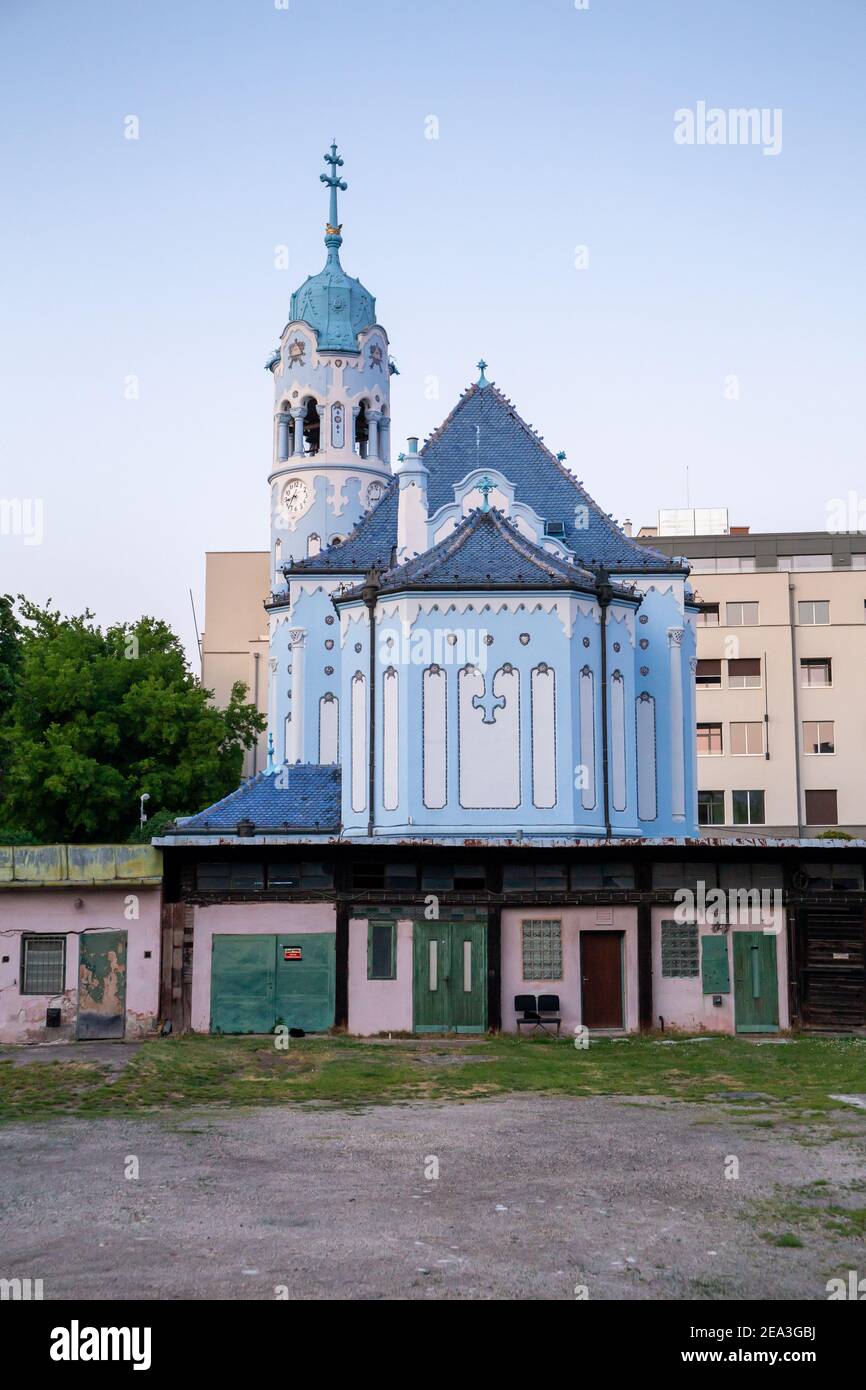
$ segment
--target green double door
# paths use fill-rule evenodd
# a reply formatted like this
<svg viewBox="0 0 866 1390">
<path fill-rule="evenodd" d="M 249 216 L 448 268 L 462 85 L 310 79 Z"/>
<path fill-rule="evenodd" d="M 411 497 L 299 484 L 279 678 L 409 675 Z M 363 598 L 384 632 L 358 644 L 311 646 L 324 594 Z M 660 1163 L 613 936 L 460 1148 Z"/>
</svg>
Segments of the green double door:
<svg viewBox="0 0 866 1390">
<path fill-rule="evenodd" d="M 416 1032 L 483 1033 L 486 1027 L 487 1006 L 486 929 L 482 923 L 438 922 L 416 922 L 413 934 L 414 947 L 413 978 L 414 1026 Z"/>
<path fill-rule="evenodd" d="M 300 1028 L 307 1032 L 323 1032 L 333 1025 L 335 1006 L 335 937 L 332 932 L 278 935 L 217 935 L 213 937 L 211 988 L 211 1027 L 213 1032 L 234 1033 L 271 1033 L 277 1024 Z"/>
<path fill-rule="evenodd" d="M 758 931 L 733 931 L 731 935 L 733 943 L 735 1026 L 737 1032 L 776 1032 L 779 1024 L 776 943 L 775 935 Z"/>
</svg>

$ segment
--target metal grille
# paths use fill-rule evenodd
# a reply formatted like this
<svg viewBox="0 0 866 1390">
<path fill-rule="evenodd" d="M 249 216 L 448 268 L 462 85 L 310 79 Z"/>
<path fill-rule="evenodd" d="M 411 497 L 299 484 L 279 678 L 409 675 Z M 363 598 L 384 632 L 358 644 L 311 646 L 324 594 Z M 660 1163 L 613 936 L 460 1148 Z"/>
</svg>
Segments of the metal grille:
<svg viewBox="0 0 866 1390">
<path fill-rule="evenodd" d="M 683 924 L 673 921 L 663 921 L 661 926 L 662 977 L 697 977 L 699 973 L 699 945 L 697 924 Z"/>
<path fill-rule="evenodd" d="M 23 941 L 23 981 L 22 994 L 55 995 L 63 992 L 65 984 L 65 959 L 66 937 L 54 935 L 26 936 Z"/>
<path fill-rule="evenodd" d="M 561 922 L 557 920 L 541 919 L 523 920 L 522 932 L 523 979 L 529 981 L 562 980 Z"/>
</svg>

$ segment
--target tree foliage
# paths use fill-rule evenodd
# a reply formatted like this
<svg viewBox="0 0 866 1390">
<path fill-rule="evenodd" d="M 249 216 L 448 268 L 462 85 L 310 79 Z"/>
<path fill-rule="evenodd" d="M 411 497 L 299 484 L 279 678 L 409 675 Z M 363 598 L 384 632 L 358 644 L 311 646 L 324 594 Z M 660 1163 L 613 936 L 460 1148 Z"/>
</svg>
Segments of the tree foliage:
<svg viewBox="0 0 866 1390">
<path fill-rule="evenodd" d="M 102 630 L 89 612 L 71 618 L 21 599 L 17 619 L 11 605 L 0 609 L 0 651 L 6 661 L 6 681 L 0 673 L 0 701 L 6 684 L 12 688 L 4 712 L 0 706 L 0 750 L 3 754 L 0 788 L 0 824 L 24 830 L 37 842 L 125 840 L 138 828 L 140 794 L 149 792 L 148 815 L 171 809 L 178 814 L 194 812 L 232 791 L 240 781 L 244 750 L 252 746 L 265 721 L 245 698 L 246 686 L 236 682 L 226 709 L 219 709 L 191 672 L 179 640 L 164 622 L 148 617 Z"/>
</svg>

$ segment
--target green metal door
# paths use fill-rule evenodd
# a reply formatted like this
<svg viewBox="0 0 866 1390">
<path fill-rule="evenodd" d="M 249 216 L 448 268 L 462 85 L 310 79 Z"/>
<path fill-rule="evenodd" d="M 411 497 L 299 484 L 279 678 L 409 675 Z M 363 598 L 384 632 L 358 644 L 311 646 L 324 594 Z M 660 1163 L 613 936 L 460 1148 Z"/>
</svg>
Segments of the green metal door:
<svg viewBox="0 0 866 1390">
<path fill-rule="evenodd" d="M 778 1030 L 778 1002 L 776 944 L 775 936 L 769 933 L 733 931 L 735 1026 L 737 1032 L 773 1032 Z"/>
<path fill-rule="evenodd" d="M 125 1030 L 127 948 L 127 933 L 123 931 L 84 932 L 80 938 L 78 1012 L 76 1036 L 79 1040 L 94 1039 L 123 1039 Z"/>
<path fill-rule="evenodd" d="M 275 1010 L 277 1023 L 311 1032 L 324 1031 L 333 1026 L 335 1010 L 335 935 L 331 933 L 308 933 L 277 936 Z"/>
<path fill-rule="evenodd" d="M 486 1025 L 486 933 L 481 923 L 416 922 L 414 926 L 414 969 L 413 973 L 414 1027 L 416 1032 L 453 1032 L 482 1033 Z"/>
<path fill-rule="evenodd" d="M 213 940 L 211 989 L 211 1028 L 213 1032 L 234 1033 L 264 1033 L 273 1031 L 275 1023 L 275 936 L 269 935 L 214 935 Z"/>
</svg>

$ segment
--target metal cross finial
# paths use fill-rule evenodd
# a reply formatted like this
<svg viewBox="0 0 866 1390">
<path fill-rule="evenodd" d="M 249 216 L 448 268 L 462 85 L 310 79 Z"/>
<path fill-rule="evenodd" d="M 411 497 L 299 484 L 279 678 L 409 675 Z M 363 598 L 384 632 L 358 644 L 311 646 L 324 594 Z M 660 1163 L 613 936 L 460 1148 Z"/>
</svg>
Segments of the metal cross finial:
<svg viewBox="0 0 866 1390">
<path fill-rule="evenodd" d="M 340 227 L 337 220 L 338 215 L 337 206 L 337 190 L 346 191 L 347 183 L 338 176 L 337 169 L 342 167 L 344 162 L 342 157 L 338 155 L 336 142 L 333 141 L 330 150 L 323 158 L 330 167 L 330 172 L 320 174 L 320 180 L 330 187 L 330 203 L 329 222 L 326 230 L 329 235 L 339 235 Z"/>
<path fill-rule="evenodd" d="M 273 733 L 269 733 L 267 743 L 268 753 L 266 769 L 266 775 L 276 771 L 274 759 L 274 742 Z"/>
<path fill-rule="evenodd" d="M 478 361 L 477 365 L 480 370 L 480 376 L 476 384 L 480 387 L 486 386 L 489 384 L 484 374 L 488 364 L 483 358 Z"/>
<path fill-rule="evenodd" d="M 485 474 L 479 481 L 478 488 L 482 495 L 482 509 L 485 513 L 490 510 L 489 501 L 489 494 L 495 489 L 496 484 L 490 477 Z"/>
</svg>

